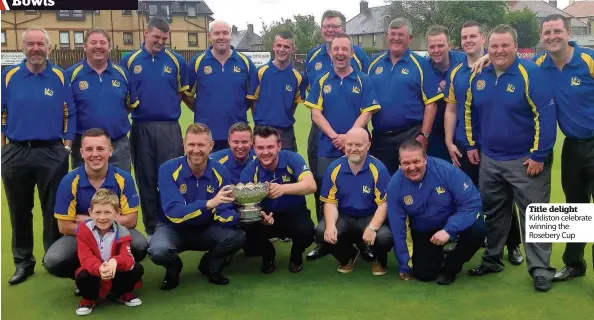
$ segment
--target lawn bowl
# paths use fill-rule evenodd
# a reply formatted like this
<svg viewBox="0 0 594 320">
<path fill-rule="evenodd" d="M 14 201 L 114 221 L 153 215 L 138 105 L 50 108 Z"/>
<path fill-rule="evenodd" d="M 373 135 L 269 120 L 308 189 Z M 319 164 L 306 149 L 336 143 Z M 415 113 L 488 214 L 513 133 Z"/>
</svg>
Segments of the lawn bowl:
<svg viewBox="0 0 594 320">
<path fill-rule="evenodd" d="M 261 208 L 260 203 L 267 195 L 268 193 L 270 182 L 260 183 L 250 183 L 245 184 L 241 183 L 233 186 L 232 191 L 233 196 L 235 199 L 235 203 L 239 205 L 240 223 L 245 224 L 260 222 L 262 219 L 260 215 Z"/>
</svg>

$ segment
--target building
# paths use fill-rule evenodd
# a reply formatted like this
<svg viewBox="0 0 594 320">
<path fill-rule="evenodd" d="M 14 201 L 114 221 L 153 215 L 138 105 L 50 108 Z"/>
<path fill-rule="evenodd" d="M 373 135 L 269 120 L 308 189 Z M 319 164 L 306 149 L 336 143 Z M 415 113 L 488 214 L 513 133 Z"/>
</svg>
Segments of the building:
<svg viewBox="0 0 594 320">
<path fill-rule="evenodd" d="M 568 5 L 563 11 L 568 14 L 569 14 L 578 19 L 588 24 L 588 34 L 594 34 L 594 1 L 576 1 L 570 0 Z"/>
<path fill-rule="evenodd" d="M 507 1 L 510 5 L 510 10 L 522 10 L 526 8 L 534 12 L 539 20 L 539 25 L 543 21 L 546 16 L 553 14 L 560 14 L 571 20 L 570 21 L 570 26 L 573 34 L 578 35 L 584 35 L 588 34 L 588 25 L 582 21 L 565 12 L 557 7 L 557 1 L 551 1 L 547 2 L 542 0 L 524 0 L 520 1 Z"/>
<path fill-rule="evenodd" d="M 93 27 L 101 27 L 106 29 L 112 38 L 112 47 L 125 50 L 139 48 L 144 40 L 143 32 L 150 18 L 154 16 L 160 16 L 166 18 L 170 24 L 170 34 L 167 46 L 180 50 L 184 49 L 205 50 L 208 46 L 208 25 L 213 19 L 213 13 L 204 1 L 196 0 L 139 0 L 138 10 L 68 10 L 46 11 L 31 10 L 23 11 L 6 11 L 2 13 L 1 30 L 2 50 L 21 50 L 21 35 L 26 29 L 35 26 L 42 26 L 49 32 L 52 43 L 52 48 L 82 48 L 86 31 Z"/>
<path fill-rule="evenodd" d="M 234 24 L 232 27 L 232 39 L 231 44 L 236 50 L 243 51 L 260 51 L 264 50 L 262 37 L 254 33 L 253 24 L 247 24 L 247 30 L 239 30 Z"/>
</svg>

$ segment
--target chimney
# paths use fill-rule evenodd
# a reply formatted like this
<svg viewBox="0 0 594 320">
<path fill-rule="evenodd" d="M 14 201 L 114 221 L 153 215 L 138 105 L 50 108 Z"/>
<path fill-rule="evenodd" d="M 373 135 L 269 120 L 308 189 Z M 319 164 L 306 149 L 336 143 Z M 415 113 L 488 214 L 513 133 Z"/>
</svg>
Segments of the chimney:
<svg viewBox="0 0 594 320">
<path fill-rule="evenodd" d="M 549 1 L 549 5 L 550 5 L 556 8 L 558 7 L 558 1 L 550 0 Z"/>
<path fill-rule="evenodd" d="M 236 26 L 234 24 L 232 27 L 232 34 L 236 34 L 237 32 L 238 31 Z"/>
<path fill-rule="evenodd" d="M 248 34 L 252 34 L 254 33 L 253 24 L 249 24 L 247 25 L 248 29 Z"/>
<path fill-rule="evenodd" d="M 369 5 L 368 7 L 368 2 L 364 0 L 360 2 L 360 13 L 366 12 L 365 11 L 368 9 Z"/>
</svg>

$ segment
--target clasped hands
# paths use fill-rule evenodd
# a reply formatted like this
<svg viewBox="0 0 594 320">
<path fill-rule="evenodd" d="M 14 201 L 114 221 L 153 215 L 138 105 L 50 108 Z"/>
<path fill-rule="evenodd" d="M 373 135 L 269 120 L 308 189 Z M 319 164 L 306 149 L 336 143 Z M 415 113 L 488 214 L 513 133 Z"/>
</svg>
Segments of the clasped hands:
<svg viewBox="0 0 594 320">
<path fill-rule="evenodd" d="M 117 267 L 117 261 L 113 258 L 111 258 L 111 259 L 102 263 L 99 268 L 99 274 L 102 280 L 109 280 L 114 278 L 115 276 L 116 271 Z"/>
</svg>

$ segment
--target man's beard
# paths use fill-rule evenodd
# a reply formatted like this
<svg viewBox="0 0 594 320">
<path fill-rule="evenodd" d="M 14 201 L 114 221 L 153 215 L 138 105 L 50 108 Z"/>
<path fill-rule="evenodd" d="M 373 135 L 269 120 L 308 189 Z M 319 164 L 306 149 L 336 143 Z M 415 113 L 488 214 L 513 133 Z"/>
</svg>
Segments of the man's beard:
<svg viewBox="0 0 594 320">
<path fill-rule="evenodd" d="M 354 164 L 359 164 L 363 161 L 363 157 L 362 155 L 354 154 L 348 156 L 348 161 Z"/>
</svg>

